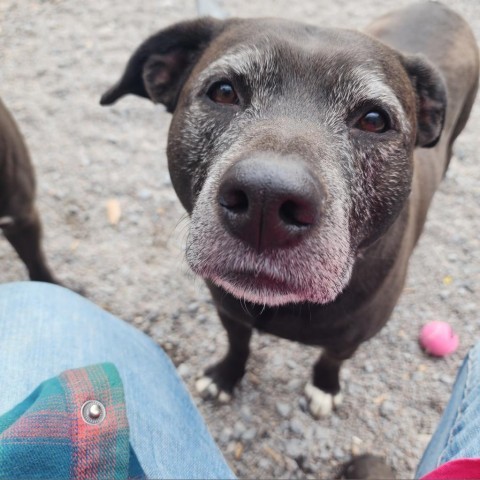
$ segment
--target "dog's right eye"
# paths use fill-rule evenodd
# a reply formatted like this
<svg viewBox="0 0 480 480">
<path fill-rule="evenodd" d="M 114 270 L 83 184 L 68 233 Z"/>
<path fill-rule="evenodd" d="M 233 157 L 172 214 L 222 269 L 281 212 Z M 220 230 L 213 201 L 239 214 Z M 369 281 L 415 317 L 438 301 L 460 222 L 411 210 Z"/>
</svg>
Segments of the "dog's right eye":
<svg viewBox="0 0 480 480">
<path fill-rule="evenodd" d="M 237 94 L 233 86 L 229 82 L 225 81 L 221 81 L 213 84 L 208 91 L 207 95 L 210 99 L 216 103 L 226 105 L 239 105 L 239 99 Z"/>
</svg>

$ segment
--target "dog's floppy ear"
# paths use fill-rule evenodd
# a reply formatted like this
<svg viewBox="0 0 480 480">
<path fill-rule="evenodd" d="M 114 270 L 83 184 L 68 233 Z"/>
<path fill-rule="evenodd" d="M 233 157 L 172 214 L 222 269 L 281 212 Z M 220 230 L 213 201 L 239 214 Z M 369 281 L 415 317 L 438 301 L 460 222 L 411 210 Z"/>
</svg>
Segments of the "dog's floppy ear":
<svg viewBox="0 0 480 480">
<path fill-rule="evenodd" d="M 417 125 L 417 134 L 416 145 L 421 147 L 428 148 L 435 146 L 439 140 L 443 127 L 447 102 L 447 94 L 444 80 L 441 75 L 433 65 L 424 57 L 420 55 L 406 56 L 403 62 L 416 93 Z"/>
<path fill-rule="evenodd" d="M 211 18 L 203 18 L 195 20 L 178 23 L 151 36 L 138 47 L 131 57 L 120 80 L 102 95 L 100 105 L 110 105 L 126 94 L 133 94 L 150 99 L 154 102 L 164 104 L 170 113 L 174 110 L 179 93 L 192 68 L 212 39 L 222 30 L 224 22 Z"/>
</svg>

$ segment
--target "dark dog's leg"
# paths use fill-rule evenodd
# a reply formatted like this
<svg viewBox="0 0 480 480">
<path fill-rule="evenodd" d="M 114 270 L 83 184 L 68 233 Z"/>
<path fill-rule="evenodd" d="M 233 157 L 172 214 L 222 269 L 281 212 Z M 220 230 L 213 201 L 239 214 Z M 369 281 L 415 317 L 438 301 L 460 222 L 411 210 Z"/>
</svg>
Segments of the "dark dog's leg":
<svg viewBox="0 0 480 480">
<path fill-rule="evenodd" d="M 339 374 L 343 360 L 331 355 L 328 351 L 322 352 L 313 369 L 313 385 L 325 392 L 334 395 L 340 391 Z"/>
<path fill-rule="evenodd" d="M 306 384 L 305 393 L 309 401 L 309 407 L 312 414 L 316 417 L 327 416 L 332 410 L 332 409 L 340 404 L 342 400 L 342 396 L 340 390 L 339 373 L 343 361 L 351 357 L 355 351 L 357 347 L 337 351 L 324 349 L 314 366 L 313 371 L 313 383 Z"/>
<path fill-rule="evenodd" d="M 20 219 L 14 219 L 12 225 L 4 227 L 3 231 L 5 236 L 14 248 L 21 259 L 25 264 L 28 270 L 30 279 L 34 281 L 39 281 L 51 283 L 58 283 L 48 268 L 41 246 L 41 225 L 38 213 L 34 210 L 29 217 Z"/>
<path fill-rule="evenodd" d="M 236 384 L 240 381 L 244 374 L 247 360 L 250 352 L 249 345 L 252 333 L 252 328 L 228 317 L 224 314 L 219 314 L 221 321 L 227 332 L 229 343 L 229 348 L 227 353 L 221 361 L 207 368 L 203 377 L 196 382 L 196 388 L 203 396 L 217 398 L 224 403 L 229 400 Z"/>
</svg>

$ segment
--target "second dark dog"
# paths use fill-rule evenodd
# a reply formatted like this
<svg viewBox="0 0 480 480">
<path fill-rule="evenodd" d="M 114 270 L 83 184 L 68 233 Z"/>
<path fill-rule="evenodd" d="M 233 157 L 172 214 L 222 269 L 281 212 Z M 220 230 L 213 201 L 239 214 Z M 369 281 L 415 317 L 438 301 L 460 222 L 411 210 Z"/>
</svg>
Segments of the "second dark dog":
<svg viewBox="0 0 480 480">
<path fill-rule="evenodd" d="M 33 168 L 25 142 L 11 114 L 0 99 L 0 228 L 26 266 L 31 280 L 53 283 L 58 283 L 48 267 L 41 246 L 41 223 L 34 203 L 35 195 L 35 181 Z"/>
</svg>

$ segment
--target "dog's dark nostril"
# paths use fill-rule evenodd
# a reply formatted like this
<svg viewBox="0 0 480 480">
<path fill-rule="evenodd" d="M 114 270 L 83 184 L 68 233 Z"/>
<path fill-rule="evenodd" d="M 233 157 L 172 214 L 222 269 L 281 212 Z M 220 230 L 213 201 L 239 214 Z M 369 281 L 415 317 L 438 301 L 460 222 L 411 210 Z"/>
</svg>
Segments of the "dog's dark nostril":
<svg viewBox="0 0 480 480">
<path fill-rule="evenodd" d="M 241 213 L 247 211 L 249 203 L 247 195 L 241 190 L 237 189 L 233 189 L 222 193 L 219 199 L 220 205 L 233 212 L 237 213 Z"/>
<path fill-rule="evenodd" d="M 315 214 L 316 210 L 310 204 L 303 204 L 297 201 L 288 200 L 280 206 L 279 213 L 280 218 L 285 224 L 300 227 L 305 227 L 311 225 L 315 222 Z"/>
</svg>

